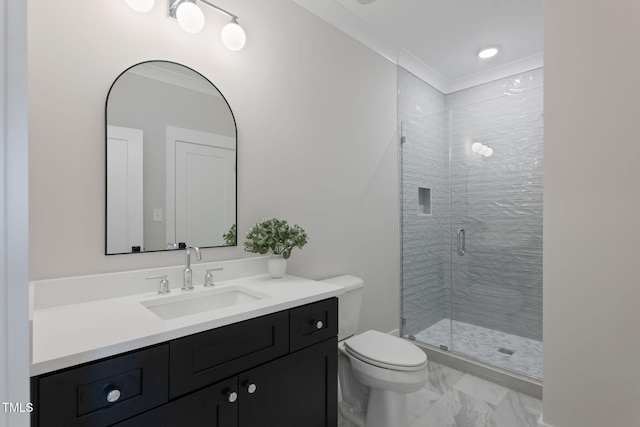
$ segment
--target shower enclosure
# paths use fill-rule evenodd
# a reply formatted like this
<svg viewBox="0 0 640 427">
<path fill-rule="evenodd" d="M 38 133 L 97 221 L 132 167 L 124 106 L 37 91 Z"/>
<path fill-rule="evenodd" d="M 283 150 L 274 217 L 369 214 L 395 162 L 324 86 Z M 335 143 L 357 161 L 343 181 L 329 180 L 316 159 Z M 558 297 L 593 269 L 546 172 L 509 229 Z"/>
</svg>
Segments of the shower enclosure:
<svg viewBox="0 0 640 427">
<path fill-rule="evenodd" d="M 538 69 L 445 95 L 399 67 L 398 74 L 398 113 L 401 138 L 402 233 L 402 336 L 537 380 L 542 380 L 542 261 L 543 71 Z"/>
</svg>

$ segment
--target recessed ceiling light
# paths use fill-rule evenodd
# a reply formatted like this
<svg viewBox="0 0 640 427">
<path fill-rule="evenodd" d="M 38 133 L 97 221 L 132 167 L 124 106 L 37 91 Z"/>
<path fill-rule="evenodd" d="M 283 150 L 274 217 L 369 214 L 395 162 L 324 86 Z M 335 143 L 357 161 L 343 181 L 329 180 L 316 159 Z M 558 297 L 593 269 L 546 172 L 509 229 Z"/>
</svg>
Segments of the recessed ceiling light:
<svg viewBox="0 0 640 427">
<path fill-rule="evenodd" d="M 482 58 L 480 59 L 485 59 L 490 58 L 494 56 L 498 53 L 498 49 L 494 47 L 490 47 L 482 50 L 478 53 L 478 57 Z"/>
</svg>

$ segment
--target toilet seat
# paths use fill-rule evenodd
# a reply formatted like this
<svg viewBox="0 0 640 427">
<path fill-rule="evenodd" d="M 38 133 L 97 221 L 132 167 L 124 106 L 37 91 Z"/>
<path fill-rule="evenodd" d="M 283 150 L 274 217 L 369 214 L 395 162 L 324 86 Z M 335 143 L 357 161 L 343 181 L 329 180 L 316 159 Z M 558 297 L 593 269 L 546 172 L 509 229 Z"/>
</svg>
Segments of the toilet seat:
<svg viewBox="0 0 640 427">
<path fill-rule="evenodd" d="M 399 371 L 418 371 L 426 368 L 427 364 L 427 355 L 415 345 L 400 338 L 373 330 L 369 330 L 359 335 L 354 336 L 344 341 L 344 349 L 350 355 L 364 362 L 381 368 Z"/>
</svg>

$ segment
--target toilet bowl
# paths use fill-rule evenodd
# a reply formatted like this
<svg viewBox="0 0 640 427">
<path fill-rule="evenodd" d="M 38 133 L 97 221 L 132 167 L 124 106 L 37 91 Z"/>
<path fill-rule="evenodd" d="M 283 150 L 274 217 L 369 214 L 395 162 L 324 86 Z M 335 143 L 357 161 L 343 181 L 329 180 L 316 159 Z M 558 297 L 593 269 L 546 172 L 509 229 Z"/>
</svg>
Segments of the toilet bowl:
<svg viewBox="0 0 640 427">
<path fill-rule="evenodd" d="M 339 410 L 344 418 L 359 427 L 408 427 L 406 395 L 419 390 L 425 385 L 428 375 L 426 354 L 415 345 L 398 337 L 372 330 L 355 335 L 358 325 L 363 281 L 357 277 L 344 275 L 323 281 L 345 288 L 345 294 L 338 297 L 339 329 L 338 360 L 339 383 L 342 400 L 339 404 Z"/>
<path fill-rule="evenodd" d="M 418 391 L 425 385 L 428 375 L 426 354 L 414 345 L 402 339 L 376 331 L 371 330 L 354 336 L 340 343 L 339 348 L 340 381 L 343 399 L 339 406 L 340 412 L 347 420 L 360 427 L 404 427 L 408 425 L 407 414 L 406 394 Z M 357 394 L 351 393 L 354 389 L 358 390 Z"/>
</svg>

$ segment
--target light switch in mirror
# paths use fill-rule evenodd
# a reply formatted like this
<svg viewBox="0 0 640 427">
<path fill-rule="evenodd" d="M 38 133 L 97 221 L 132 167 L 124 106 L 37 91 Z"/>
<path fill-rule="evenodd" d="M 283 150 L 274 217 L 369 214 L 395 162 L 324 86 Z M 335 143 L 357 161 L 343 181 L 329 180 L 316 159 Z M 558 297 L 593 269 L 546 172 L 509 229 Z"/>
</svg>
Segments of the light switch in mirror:
<svg viewBox="0 0 640 427">
<path fill-rule="evenodd" d="M 113 83 L 107 97 L 106 108 L 106 254 L 117 254 L 169 250 L 188 246 L 209 247 L 235 245 L 237 149 L 237 131 L 235 119 L 228 103 L 216 86 L 198 72 L 179 64 L 163 61 L 149 61 L 127 68 Z"/>
</svg>

